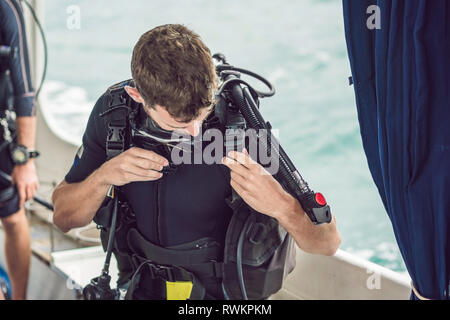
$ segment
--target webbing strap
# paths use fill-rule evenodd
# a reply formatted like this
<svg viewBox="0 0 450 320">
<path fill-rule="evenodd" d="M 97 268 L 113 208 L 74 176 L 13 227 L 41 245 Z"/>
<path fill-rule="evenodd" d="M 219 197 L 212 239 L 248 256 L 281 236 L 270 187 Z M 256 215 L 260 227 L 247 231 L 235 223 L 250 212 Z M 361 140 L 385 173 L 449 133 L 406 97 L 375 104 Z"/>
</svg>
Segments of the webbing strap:
<svg viewBox="0 0 450 320">
<path fill-rule="evenodd" d="M 137 229 L 132 228 L 128 231 L 127 240 L 128 246 L 132 251 L 149 260 L 155 261 L 161 264 L 186 266 L 191 265 L 199 265 L 218 260 L 218 258 L 222 251 L 221 246 L 216 242 L 210 242 L 200 249 L 196 247 L 194 241 L 191 249 L 185 249 L 181 250 L 177 249 L 171 249 L 158 246 L 145 239 Z"/>
<path fill-rule="evenodd" d="M 129 110 L 124 92 L 123 85 L 125 82 L 112 86 L 109 90 L 109 97 L 108 110 L 101 115 L 106 117 L 107 131 L 106 149 L 107 161 L 126 150 L 127 137 L 128 115 Z"/>
</svg>

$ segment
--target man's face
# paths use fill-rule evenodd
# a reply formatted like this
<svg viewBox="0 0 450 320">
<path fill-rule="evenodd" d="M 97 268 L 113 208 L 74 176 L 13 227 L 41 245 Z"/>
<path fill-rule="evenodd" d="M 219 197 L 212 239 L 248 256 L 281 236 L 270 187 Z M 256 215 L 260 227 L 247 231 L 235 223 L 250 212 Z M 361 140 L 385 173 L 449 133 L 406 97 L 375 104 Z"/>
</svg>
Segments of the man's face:
<svg viewBox="0 0 450 320">
<path fill-rule="evenodd" d="M 151 108 L 147 106 L 144 106 L 144 109 L 148 116 L 160 127 L 165 130 L 170 131 L 174 131 L 179 132 L 184 134 L 188 133 L 190 135 L 195 137 L 199 134 L 201 126 L 203 122 L 208 116 L 213 109 L 213 106 L 201 109 L 199 116 L 189 122 L 183 122 L 176 119 L 169 114 L 165 108 L 159 105 L 155 105 L 155 107 Z"/>
<path fill-rule="evenodd" d="M 208 116 L 212 111 L 215 105 L 208 107 L 202 108 L 200 113 L 198 117 L 189 122 L 183 122 L 172 117 L 163 106 L 157 105 L 153 108 L 146 106 L 145 102 L 143 98 L 140 94 L 137 89 L 129 86 L 125 86 L 126 92 L 137 102 L 142 104 L 146 113 L 155 123 L 163 129 L 169 131 L 175 131 L 186 134 L 187 133 L 192 136 L 196 136 L 199 134 L 201 125 L 202 123 Z"/>
</svg>

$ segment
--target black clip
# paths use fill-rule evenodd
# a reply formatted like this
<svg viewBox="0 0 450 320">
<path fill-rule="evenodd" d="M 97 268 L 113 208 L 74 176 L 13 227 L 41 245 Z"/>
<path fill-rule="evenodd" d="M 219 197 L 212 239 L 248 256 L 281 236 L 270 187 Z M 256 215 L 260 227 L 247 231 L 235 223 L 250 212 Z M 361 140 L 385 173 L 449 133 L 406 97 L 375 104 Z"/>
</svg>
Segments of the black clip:
<svg viewBox="0 0 450 320">
<path fill-rule="evenodd" d="M 120 151 L 121 152 L 124 150 L 125 146 L 125 136 L 124 138 L 125 131 L 125 127 L 123 126 L 118 126 L 110 125 L 109 127 L 107 140 L 106 143 L 106 148 L 108 152 L 110 151 L 113 153 Z"/>
<path fill-rule="evenodd" d="M 152 278 L 159 278 L 170 282 L 174 282 L 176 281 L 171 267 L 164 266 L 162 265 L 158 265 L 151 263 L 149 263 L 150 275 L 151 273 Z"/>
<path fill-rule="evenodd" d="M 247 235 L 248 233 L 248 238 L 251 243 L 256 245 L 262 243 L 263 239 L 266 237 L 267 229 L 266 225 L 260 222 L 256 222 L 251 224 L 248 230 Z"/>
</svg>

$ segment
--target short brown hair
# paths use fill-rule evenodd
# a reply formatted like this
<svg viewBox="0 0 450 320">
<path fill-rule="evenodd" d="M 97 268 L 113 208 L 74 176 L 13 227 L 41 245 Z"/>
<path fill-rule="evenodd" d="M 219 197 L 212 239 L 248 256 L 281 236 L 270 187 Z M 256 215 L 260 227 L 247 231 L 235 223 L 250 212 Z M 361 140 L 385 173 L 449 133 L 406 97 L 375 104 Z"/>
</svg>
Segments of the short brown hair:
<svg viewBox="0 0 450 320">
<path fill-rule="evenodd" d="M 200 109 L 210 106 L 214 101 L 214 91 L 217 87 L 217 80 L 215 70 L 210 51 L 197 34 L 180 24 L 167 24 L 155 28 L 143 34 L 134 47 L 131 64 L 132 77 L 139 92 L 148 106 L 152 107 L 156 104 L 165 107 L 169 114 L 178 120 L 188 122 L 200 115 Z"/>
</svg>

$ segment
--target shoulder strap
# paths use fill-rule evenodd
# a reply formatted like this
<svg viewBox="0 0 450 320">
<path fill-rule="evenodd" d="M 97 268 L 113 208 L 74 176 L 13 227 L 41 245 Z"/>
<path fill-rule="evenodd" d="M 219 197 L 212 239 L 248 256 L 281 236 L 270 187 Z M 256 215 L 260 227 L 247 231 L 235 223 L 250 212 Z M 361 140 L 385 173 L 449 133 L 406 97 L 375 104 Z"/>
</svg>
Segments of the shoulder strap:
<svg viewBox="0 0 450 320">
<path fill-rule="evenodd" d="M 124 86 L 130 83 L 130 79 L 116 84 L 108 88 L 108 105 L 107 110 L 100 115 L 100 116 L 105 118 L 106 127 L 107 129 L 106 149 L 107 161 L 118 155 L 127 149 L 128 149 L 130 142 L 130 137 L 129 114 L 131 110 L 131 100 L 125 91 Z"/>
</svg>

